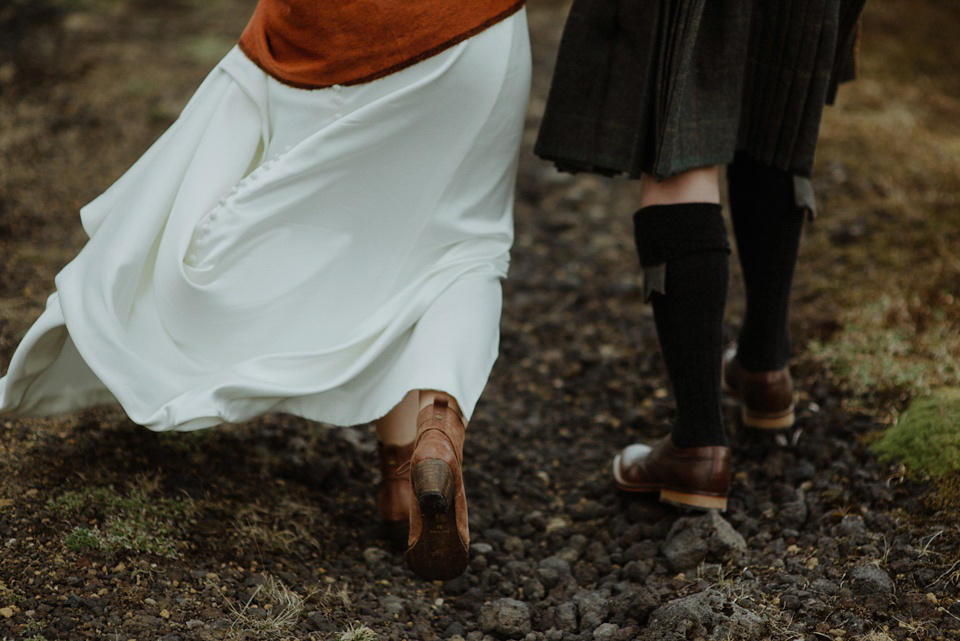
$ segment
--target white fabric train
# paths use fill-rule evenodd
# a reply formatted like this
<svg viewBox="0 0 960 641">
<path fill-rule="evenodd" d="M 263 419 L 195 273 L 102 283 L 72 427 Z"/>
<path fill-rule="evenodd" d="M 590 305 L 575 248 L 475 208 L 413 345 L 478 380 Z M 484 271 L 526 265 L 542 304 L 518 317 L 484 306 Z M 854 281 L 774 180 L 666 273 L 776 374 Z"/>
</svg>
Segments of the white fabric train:
<svg viewBox="0 0 960 641">
<path fill-rule="evenodd" d="M 501 287 L 509 262 L 516 163 L 531 78 L 525 14 L 521 11 L 478 35 L 412 67 L 364 85 L 307 91 L 288 87 L 268 77 L 234 48 L 205 80 L 176 122 L 121 179 L 80 212 L 90 242 L 59 275 L 46 309 L 19 346 L 0 385 L 0 414 L 11 416 L 47 415 L 118 401 L 133 421 L 155 430 L 201 428 L 224 422 L 240 422 L 267 412 L 285 412 L 336 425 L 367 423 L 387 413 L 410 389 L 440 389 L 453 394 L 468 417 L 473 411 L 498 352 Z"/>
</svg>

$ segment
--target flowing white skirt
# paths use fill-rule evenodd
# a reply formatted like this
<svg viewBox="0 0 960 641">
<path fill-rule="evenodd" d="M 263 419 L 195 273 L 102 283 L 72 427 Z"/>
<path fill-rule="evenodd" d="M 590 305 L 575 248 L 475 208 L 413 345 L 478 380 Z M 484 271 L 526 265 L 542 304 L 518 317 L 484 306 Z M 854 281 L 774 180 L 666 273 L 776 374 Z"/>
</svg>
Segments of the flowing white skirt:
<svg viewBox="0 0 960 641">
<path fill-rule="evenodd" d="M 118 401 L 132 420 L 155 430 L 192 429 L 245 420 L 267 412 L 284 412 L 336 425 L 364 424 L 385 414 L 411 389 L 438 389 L 452 394 L 469 417 L 498 355 L 501 280 L 508 270 L 516 164 L 530 82 L 530 53 L 523 11 L 462 43 L 403 71 L 364 85 L 314 90 L 293 89 L 266 75 L 235 48 L 207 78 L 172 126 L 114 186 L 80 212 L 90 242 L 56 278 L 56 292 L 17 350 L 0 385 L 0 414 L 12 416 L 48 415 Z"/>
</svg>

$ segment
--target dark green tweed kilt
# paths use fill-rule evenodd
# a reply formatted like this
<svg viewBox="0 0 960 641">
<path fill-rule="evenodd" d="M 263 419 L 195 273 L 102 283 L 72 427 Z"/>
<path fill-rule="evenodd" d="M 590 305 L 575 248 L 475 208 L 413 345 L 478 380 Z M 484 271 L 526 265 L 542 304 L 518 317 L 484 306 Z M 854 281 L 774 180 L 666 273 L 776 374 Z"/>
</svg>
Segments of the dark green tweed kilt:
<svg viewBox="0 0 960 641">
<path fill-rule="evenodd" d="M 852 78 L 859 16 L 865 0 L 575 0 L 565 26 L 552 85 L 535 150 L 541 157 L 554 161 L 561 170 L 665 177 L 693 168 L 729 163 L 737 150 L 773 167 L 805 177 L 810 175 L 823 108 L 832 100 L 839 82 Z"/>
</svg>

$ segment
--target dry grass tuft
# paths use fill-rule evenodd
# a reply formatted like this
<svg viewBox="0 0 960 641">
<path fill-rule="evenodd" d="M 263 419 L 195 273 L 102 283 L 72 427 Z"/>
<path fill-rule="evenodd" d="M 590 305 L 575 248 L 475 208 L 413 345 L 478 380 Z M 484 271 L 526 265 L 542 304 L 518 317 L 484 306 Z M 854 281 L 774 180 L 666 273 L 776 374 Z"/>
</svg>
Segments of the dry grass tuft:
<svg viewBox="0 0 960 641">
<path fill-rule="evenodd" d="M 277 503 L 266 507 L 258 503 L 246 506 L 237 514 L 234 526 L 240 538 L 241 544 L 251 542 L 262 552 L 289 554 L 303 557 L 308 551 L 321 551 L 321 545 L 314 533 L 322 530 L 322 519 L 320 511 L 314 506 L 297 501 L 285 496 Z"/>
<path fill-rule="evenodd" d="M 251 632 L 273 638 L 282 637 L 284 633 L 295 627 L 303 613 L 306 599 L 292 590 L 272 575 L 268 575 L 263 583 L 257 587 L 246 603 L 238 607 L 228 601 L 233 619 L 231 630 L 235 632 Z"/>
<path fill-rule="evenodd" d="M 352 624 L 339 636 L 339 641 L 376 641 L 379 637 L 374 631 L 362 624 Z"/>
</svg>

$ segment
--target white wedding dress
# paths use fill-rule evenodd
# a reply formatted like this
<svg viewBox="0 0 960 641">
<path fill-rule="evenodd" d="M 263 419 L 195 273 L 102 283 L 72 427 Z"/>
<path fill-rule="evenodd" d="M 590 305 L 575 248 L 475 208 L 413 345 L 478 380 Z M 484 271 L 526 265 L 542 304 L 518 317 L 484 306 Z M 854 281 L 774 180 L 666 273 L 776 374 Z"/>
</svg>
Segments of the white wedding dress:
<svg viewBox="0 0 960 641">
<path fill-rule="evenodd" d="M 267 412 L 283 412 L 342 426 L 379 419 L 412 389 L 439 389 L 452 394 L 469 417 L 482 391 L 498 351 L 502 279 L 508 270 L 516 164 L 530 82 L 531 60 L 523 10 L 470 39 L 397 73 L 363 85 L 315 90 L 292 89 L 265 74 L 235 47 L 206 79 L 171 128 L 114 185 L 80 212 L 90 242 L 56 278 L 56 292 L 17 350 L 0 385 L 0 415 L 15 416 L 48 415 L 118 401 L 132 420 L 155 430 L 192 429 L 245 420 Z"/>
</svg>

